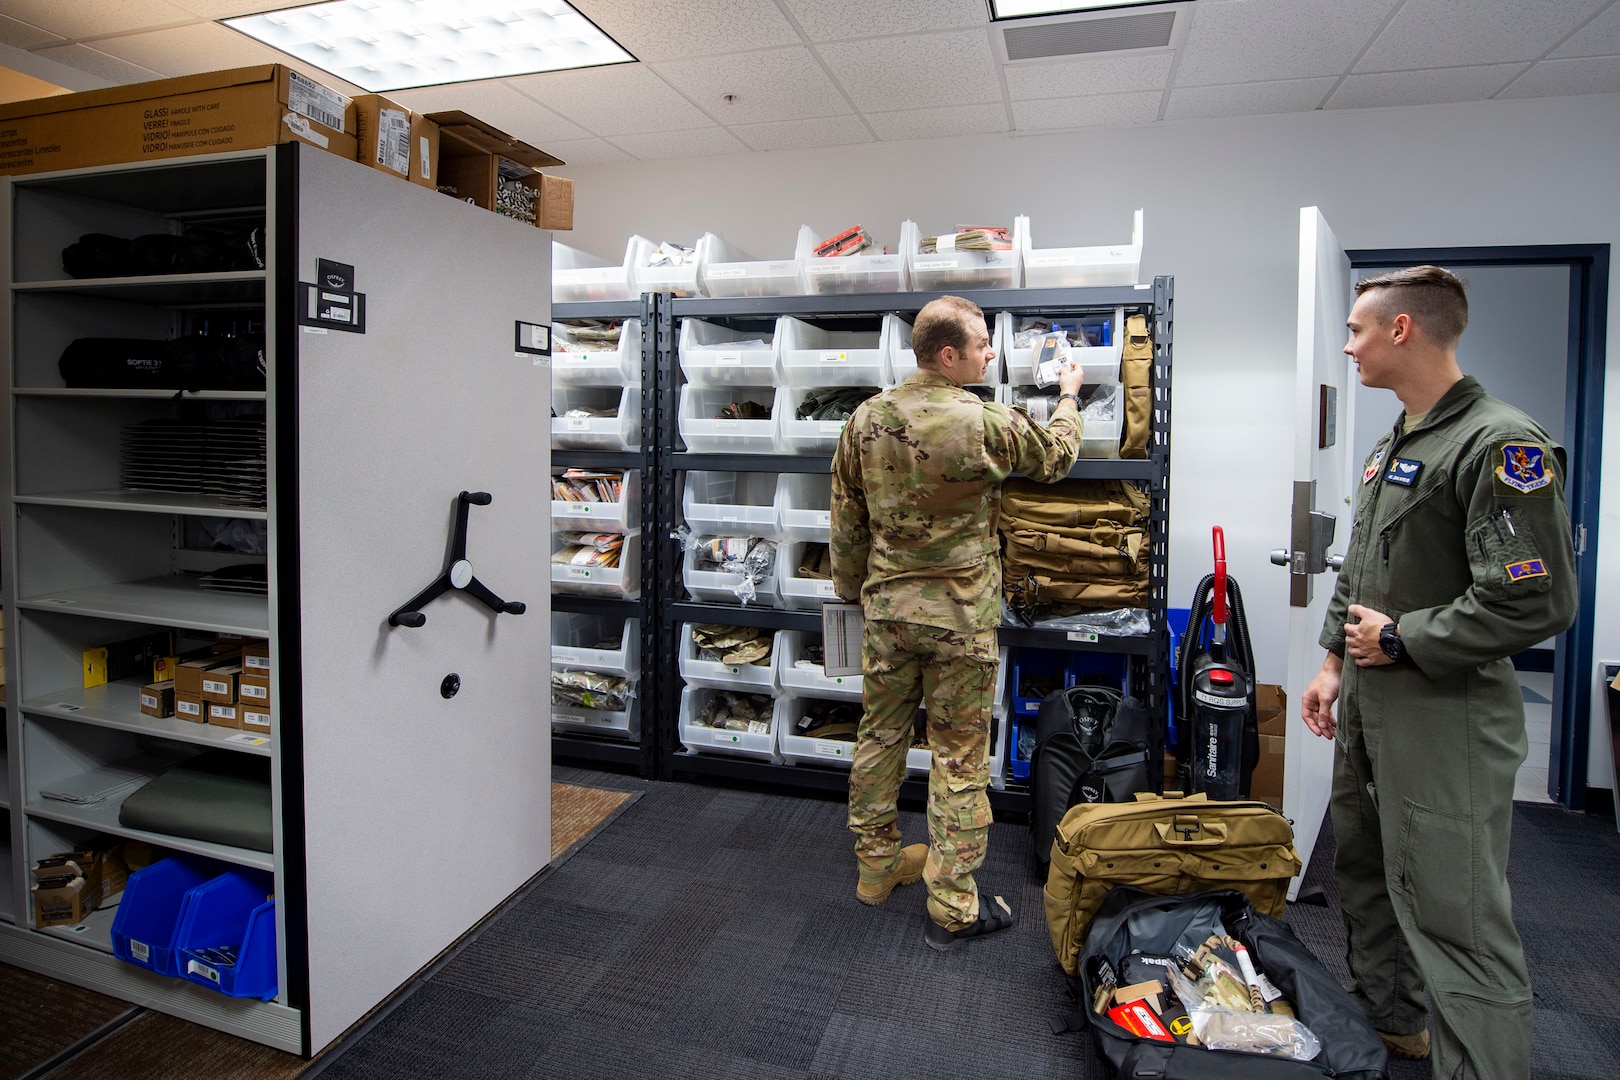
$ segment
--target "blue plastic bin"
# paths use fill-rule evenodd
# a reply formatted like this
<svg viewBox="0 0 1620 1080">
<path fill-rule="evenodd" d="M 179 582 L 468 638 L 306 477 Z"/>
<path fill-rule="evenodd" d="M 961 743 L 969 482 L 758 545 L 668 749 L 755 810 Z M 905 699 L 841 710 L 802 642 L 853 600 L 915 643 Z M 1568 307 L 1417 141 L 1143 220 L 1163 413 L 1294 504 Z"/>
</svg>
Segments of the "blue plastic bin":
<svg viewBox="0 0 1620 1080">
<path fill-rule="evenodd" d="M 219 874 L 225 867 L 204 860 L 170 857 L 136 872 L 129 877 L 114 919 L 111 934 L 114 955 L 119 959 L 162 975 L 177 975 L 175 940 L 185 898 L 192 889 Z"/>
<path fill-rule="evenodd" d="M 1008 771 L 1014 780 L 1027 783 L 1030 773 L 1029 747 L 1021 746 L 1021 736 L 1027 741 L 1032 741 L 1041 700 L 1040 696 L 1024 696 L 1019 693 L 1024 689 L 1023 675 L 1048 676 L 1046 680 L 1068 688 L 1084 682 L 1105 682 L 1124 690 L 1129 659 L 1122 655 L 1076 652 L 1063 650 L 1019 649 L 1011 655 L 1012 677 L 1011 741 L 1008 757 Z"/>
<path fill-rule="evenodd" d="M 276 996 L 278 986 L 273 882 L 269 874 L 235 869 L 198 886 L 187 895 L 175 943 L 180 976 L 232 997 L 268 1000 Z M 237 950 L 235 964 L 224 964 L 208 951 L 227 947 Z"/>
</svg>

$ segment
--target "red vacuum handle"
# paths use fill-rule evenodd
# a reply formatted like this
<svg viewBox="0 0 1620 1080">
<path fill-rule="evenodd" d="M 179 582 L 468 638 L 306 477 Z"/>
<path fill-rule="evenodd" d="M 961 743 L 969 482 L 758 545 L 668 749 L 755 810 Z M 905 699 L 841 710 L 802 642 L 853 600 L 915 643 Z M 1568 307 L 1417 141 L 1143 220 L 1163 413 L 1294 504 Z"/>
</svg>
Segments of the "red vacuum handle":
<svg viewBox="0 0 1620 1080">
<path fill-rule="evenodd" d="M 1227 571 L 1223 529 L 1219 525 L 1212 528 L 1215 566 L 1213 595 L 1213 620 L 1217 627 L 1224 627 L 1227 620 Z"/>
</svg>

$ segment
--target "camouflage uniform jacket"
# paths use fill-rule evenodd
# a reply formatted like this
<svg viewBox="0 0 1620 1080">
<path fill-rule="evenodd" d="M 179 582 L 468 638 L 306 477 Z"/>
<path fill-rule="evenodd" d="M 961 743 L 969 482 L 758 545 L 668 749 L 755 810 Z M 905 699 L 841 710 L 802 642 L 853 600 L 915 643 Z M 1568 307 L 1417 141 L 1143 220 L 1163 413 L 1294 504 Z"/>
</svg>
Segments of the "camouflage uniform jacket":
<svg viewBox="0 0 1620 1080">
<path fill-rule="evenodd" d="M 1062 401 L 1044 430 L 1022 409 L 984 401 L 937 373 L 921 370 L 900 385 L 862 402 L 843 429 L 832 463 L 831 552 L 834 585 L 839 596 L 852 600 L 858 596 L 868 619 L 897 621 L 967 631 L 989 630 L 1000 623 L 1001 570 L 996 536 L 1001 481 L 1015 472 L 1049 483 L 1067 475 L 1078 454 L 1081 418 L 1072 401 Z"/>
</svg>

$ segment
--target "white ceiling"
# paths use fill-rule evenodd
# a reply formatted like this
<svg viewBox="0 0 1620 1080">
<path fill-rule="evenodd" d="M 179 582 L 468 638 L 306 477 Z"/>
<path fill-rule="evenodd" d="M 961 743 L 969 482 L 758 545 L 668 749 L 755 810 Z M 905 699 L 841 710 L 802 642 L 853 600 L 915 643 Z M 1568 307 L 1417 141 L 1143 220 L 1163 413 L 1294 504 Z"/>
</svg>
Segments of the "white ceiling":
<svg viewBox="0 0 1620 1080">
<path fill-rule="evenodd" d="M 984 0 L 571 0 L 640 61 L 636 64 L 397 92 L 391 96 L 421 112 L 462 108 L 575 165 L 711 155 L 971 134 L 1042 132 L 1222 117 L 1529 97 L 1620 92 L 1620 0 L 1180 0 L 1177 29 L 1168 47 L 1054 60 L 1006 62 Z M 43 77 L 50 71 L 77 77 L 79 89 L 288 59 L 211 20 L 294 5 L 286 0 L 0 0 L 0 64 Z M 339 90 L 359 90 L 296 64 Z"/>
</svg>

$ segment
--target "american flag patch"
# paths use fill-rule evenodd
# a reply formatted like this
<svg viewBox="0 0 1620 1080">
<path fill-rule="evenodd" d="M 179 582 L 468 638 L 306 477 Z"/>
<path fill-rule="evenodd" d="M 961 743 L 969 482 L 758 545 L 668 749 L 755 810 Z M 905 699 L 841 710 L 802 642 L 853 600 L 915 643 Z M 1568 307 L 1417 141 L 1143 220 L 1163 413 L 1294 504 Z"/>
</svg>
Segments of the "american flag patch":
<svg viewBox="0 0 1620 1080">
<path fill-rule="evenodd" d="M 1510 580 L 1517 581 L 1540 576 L 1549 576 L 1542 560 L 1536 559 L 1523 561 L 1511 564 L 1507 564 L 1505 568 L 1509 576 Z"/>
</svg>

